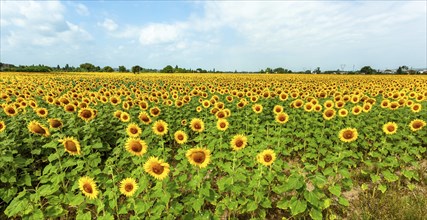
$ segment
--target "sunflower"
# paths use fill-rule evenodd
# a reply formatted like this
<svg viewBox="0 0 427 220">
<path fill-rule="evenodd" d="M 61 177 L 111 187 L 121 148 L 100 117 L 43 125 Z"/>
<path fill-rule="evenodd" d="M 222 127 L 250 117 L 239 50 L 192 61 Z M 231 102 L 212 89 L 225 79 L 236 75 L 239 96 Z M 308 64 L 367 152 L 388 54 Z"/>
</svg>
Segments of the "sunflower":
<svg viewBox="0 0 427 220">
<path fill-rule="evenodd" d="M 48 110 L 45 108 L 37 108 L 36 110 L 36 114 L 40 117 L 44 117 L 43 118 L 47 116 L 48 114 Z"/>
<path fill-rule="evenodd" d="M 339 137 L 341 141 L 346 142 L 350 142 L 355 141 L 358 137 L 358 133 L 356 129 L 352 128 L 344 128 L 346 129 L 342 129 L 339 133 Z"/>
<path fill-rule="evenodd" d="M 190 127 L 193 131 L 198 132 L 203 132 L 205 128 L 204 123 L 201 119 L 197 118 L 193 118 L 190 123 Z"/>
<path fill-rule="evenodd" d="M 355 115 L 359 115 L 363 110 L 363 108 L 361 106 L 357 105 L 353 107 L 352 110 L 352 114 Z"/>
<path fill-rule="evenodd" d="M 181 121 L 181 125 L 185 126 L 187 124 L 187 120 L 186 119 L 182 119 Z"/>
<path fill-rule="evenodd" d="M 110 103 L 113 105 L 117 105 L 121 103 L 121 100 L 119 96 L 111 96 L 110 99 Z"/>
<path fill-rule="evenodd" d="M 210 159 L 211 155 L 210 154 L 210 150 L 209 150 L 205 148 L 194 148 L 187 150 L 186 156 L 191 165 L 198 166 L 199 168 L 203 168 L 205 167 L 210 163 Z"/>
<path fill-rule="evenodd" d="M 218 110 L 215 114 L 216 118 L 218 119 L 222 119 L 226 117 L 227 117 L 227 115 L 225 111 L 223 110 Z"/>
<path fill-rule="evenodd" d="M 196 109 L 197 112 L 201 112 L 202 111 L 202 107 L 201 106 L 197 106 Z"/>
<path fill-rule="evenodd" d="M 317 105 L 314 105 L 313 109 L 314 107 L 314 111 L 318 112 L 322 111 L 322 106 L 319 104 L 315 104 Z"/>
<path fill-rule="evenodd" d="M 246 147 L 247 143 L 247 137 L 243 135 L 238 134 L 233 137 L 230 143 L 233 150 L 237 151 L 242 149 Z"/>
<path fill-rule="evenodd" d="M 125 178 L 127 179 L 123 179 L 120 183 L 120 192 L 127 197 L 132 197 L 138 188 L 138 186 L 135 179 L 133 178 Z"/>
<path fill-rule="evenodd" d="M 130 117 L 129 113 L 122 111 L 120 115 L 120 120 L 123 122 L 129 122 L 131 118 Z"/>
<path fill-rule="evenodd" d="M 369 112 L 372 108 L 372 104 L 369 103 L 369 102 L 365 102 L 367 103 L 364 103 L 362 109 L 363 107 L 363 112 Z"/>
<path fill-rule="evenodd" d="M 286 124 L 284 123 L 288 122 L 289 118 L 288 114 L 284 112 L 279 112 L 281 113 L 276 114 L 275 121 L 281 124 Z"/>
<path fill-rule="evenodd" d="M 3 111 L 7 114 L 5 115 L 11 116 L 12 116 L 12 117 L 17 115 L 18 113 L 18 112 L 15 106 L 13 105 L 7 105 L 7 106 L 3 108 Z"/>
<path fill-rule="evenodd" d="M 384 132 L 388 135 L 393 134 L 397 132 L 398 125 L 396 123 L 392 122 L 387 122 L 389 123 L 384 124 L 382 128 Z"/>
<path fill-rule="evenodd" d="M 326 120 L 330 120 L 334 117 L 336 113 L 335 109 L 331 108 L 328 108 L 324 110 L 323 114 L 323 118 Z"/>
<path fill-rule="evenodd" d="M 49 130 L 44 126 L 38 122 L 34 120 L 28 124 L 28 129 L 31 133 L 38 134 L 43 136 L 48 137 L 50 134 Z"/>
<path fill-rule="evenodd" d="M 137 137 L 141 135 L 142 131 L 140 127 L 135 123 L 131 123 L 127 125 L 126 132 L 128 136 L 136 138 Z"/>
<path fill-rule="evenodd" d="M 314 104 L 312 102 L 308 102 L 304 104 L 304 110 L 307 112 L 311 112 L 313 109 Z"/>
<path fill-rule="evenodd" d="M 252 110 L 256 113 L 258 114 L 262 112 L 263 108 L 263 106 L 259 104 L 255 104 L 252 106 Z"/>
<path fill-rule="evenodd" d="M 276 155 L 274 151 L 270 149 L 268 149 L 263 151 L 257 155 L 257 161 L 263 165 L 265 166 L 269 166 L 275 161 L 276 157 Z"/>
<path fill-rule="evenodd" d="M 95 113 L 93 109 L 89 108 L 84 108 L 80 109 L 80 110 L 78 114 L 79 117 L 87 122 L 88 122 L 93 119 L 95 118 Z"/>
<path fill-rule="evenodd" d="M 410 129 L 413 131 L 417 131 L 421 129 L 425 126 L 426 126 L 426 122 L 424 120 L 418 119 L 414 119 L 416 120 L 411 121 L 409 125 Z"/>
<path fill-rule="evenodd" d="M 96 183 L 95 182 L 91 177 L 85 176 L 86 177 L 81 177 L 78 182 L 79 186 L 79 188 L 84 195 L 90 199 L 95 199 L 97 196 L 99 192 L 97 189 Z"/>
<path fill-rule="evenodd" d="M 188 138 L 187 134 L 183 131 L 181 130 L 179 130 L 174 133 L 174 137 L 175 141 L 179 144 L 183 144 L 187 142 Z"/>
<path fill-rule="evenodd" d="M 211 104 L 209 100 L 205 100 L 203 101 L 202 102 L 202 106 L 205 108 L 209 108 Z"/>
<path fill-rule="evenodd" d="M 229 122 L 225 119 L 219 119 L 217 122 L 216 126 L 218 130 L 223 131 L 227 130 L 229 126 Z"/>
<path fill-rule="evenodd" d="M 62 121 L 60 120 L 62 119 L 54 118 L 50 118 L 52 119 L 48 119 L 49 124 L 50 128 L 56 129 L 60 129 L 63 125 Z"/>
<path fill-rule="evenodd" d="M 122 111 L 120 110 L 116 110 L 113 114 L 116 119 L 117 117 L 119 120 L 122 113 Z"/>
<path fill-rule="evenodd" d="M 398 109 L 400 105 L 399 104 L 397 101 L 392 101 L 394 102 L 390 102 L 389 107 L 389 109 L 394 110 Z"/>
<path fill-rule="evenodd" d="M 144 164 L 144 168 L 145 172 L 146 172 L 158 180 L 162 180 L 165 179 L 170 171 L 170 167 L 168 163 L 164 162 L 156 157 L 150 157 L 148 161 Z"/>
<path fill-rule="evenodd" d="M 384 99 L 383 101 L 382 99 L 381 105 L 380 103 L 381 108 L 388 108 L 390 104 L 390 101 L 388 99 Z"/>
<path fill-rule="evenodd" d="M 64 110 L 67 112 L 75 112 L 76 110 L 76 106 L 73 104 L 70 103 L 64 106 Z"/>
<path fill-rule="evenodd" d="M 139 113 L 138 117 L 141 122 L 147 125 L 151 123 L 151 119 L 147 112 L 143 111 Z"/>
<path fill-rule="evenodd" d="M 168 131 L 168 124 L 162 120 L 157 120 L 159 121 L 154 122 L 152 128 L 153 132 L 157 135 L 161 136 L 165 135 Z"/>
<path fill-rule="evenodd" d="M 419 103 L 416 103 L 411 106 L 411 110 L 413 113 L 417 113 L 421 111 L 422 107 L 423 106 Z"/>
<path fill-rule="evenodd" d="M 160 115 L 161 111 L 158 107 L 154 107 L 150 109 L 150 112 L 151 116 L 156 117 Z"/>
<path fill-rule="evenodd" d="M 341 117 L 346 117 L 348 114 L 348 110 L 344 108 L 343 108 L 338 111 L 338 115 Z"/>
<path fill-rule="evenodd" d="M 283 112 L 283 107 L 279 105 L 275 105 L 273 109 L 273 113 L 276 114 L 281 113 L 279 112 Z"/>
<path fill-rule="evenodd" d="M 324 102 L 323 105 L 325 108 L 332 108 L 334 106 L 334 102 L 332 100 L 328 100 Z"/>
<path fill-rule="evenodd" d="M 2 132 L 6 129 L 6 125 L 4 121 L 0 121 L 0 134 Z"/>
<path fill-rule="evenodd" d="M 73 137 L 66 137 L 62 139 L 59 139 L 59 143 L 60 141 L 64 146 L 65 151 L 72 155 L 80 155 L 81 153 L 81 149 L 79 141 L 77 140 Z"/>
<path fill-rule="evenodd" d="M 133 155 L 137 156 L 141 156 L 145 154 L 147 151 L 147 145 L 145 141 L 141 140 L 138 138 L 128 138 L 125 145 L 125 149 L 130 153 Z"/>
</svg>

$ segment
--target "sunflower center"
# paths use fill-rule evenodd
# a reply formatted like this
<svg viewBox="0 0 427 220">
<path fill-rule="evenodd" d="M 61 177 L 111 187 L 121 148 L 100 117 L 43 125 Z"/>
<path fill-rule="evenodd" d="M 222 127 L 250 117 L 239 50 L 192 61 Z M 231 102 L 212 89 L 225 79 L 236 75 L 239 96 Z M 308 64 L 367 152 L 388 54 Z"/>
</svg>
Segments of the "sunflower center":
<svg viewBox="0 0 427 220">
<path fill-rule="evenodd" d="M 226 123 L 222 122 L 221 121 L 220 126 L 221 128 L 225 128 L 226 127 Z"/>
<path fill-rule="evenodd" d="M 132 127 L 131 129 L 130 127 L 130 133 L 135 134 L 139 133 L 138 132 L 138 130 L 137 129 Z"/>
<path fill-rule="evenodd" d="M 194 128 L 198 130 L 199 129 L 201 129 L 201 125 L 199 123 L 195 123 L 194 126 Z"/>
<path fill-rule="evenodd" d="M 417 121 L 415 122 L 414 122 L 412 126 L 414 129 L 418 129 L 418 128 L 422 127 L 422 123 Z"/>
<path fill-rule="evenodd" d="M 257 106 L 255 109 L 256 111 L 260 111 L 260 107 Z"/>
<path fill-rule="evenodd" d="M 44 110 L 40 110 L 39 112 L 42 116 L 43 114 L 44 116 L 45 112 Z"/>
<path fill-rule="evenodd" d="M 152 165 L 152 170 L 154 173 L 159 175 L 163 173 L 164 169 L 164 167 L 157 163 L 156 163 Z"/>
<path fill-rule="evenodd" d="M 61 126 L 61 122 L 57 120 L 53 120 L 51 123 L 51 125 L 53 128 L 57 128 Z"/>
<path fill-rule="evenodd" d="M 206 159 L 206 155 L 202 152 L 196 152 L 192 154 L 192 156 L 193 160 L 197 163 L 203 163 L 205 160 Z"/>
<path fill-rule="evenodd" d="M 416 104 L 413 108 L 414 110 L 418 110 L 419 108 L 418 104 L 417 106 Z"/>
<path fill-rule="evenodd" d="M 333 113 L 332 111 L 328 111 L 324 114 L 328 117 L 330 117 L 334 114 Z"/>
<path fill-rule="evenodd" d="M 354 112 L 356 113 L 360 113 L 358 112 L 360 111 L 357 107 Z"/>
<path fill-rule="evenodd" d="M 91 111 L 87 110 L 83 110 L 82 113 L 82 117 L 84 118 L 88 118 L 92 117 L 92 115 Z"/>
<path fill-rule="evenodd" d="M 145 116 L 143 118 L 142 116 L 142 121 L 147 122 L 149 121 L 149 118 Z"/>
<path fill-rule="evenodd" d="M 41 126 L 37 125 L 34 125 L 33 130 L 35 133 L 40 134 L 45 134 L 46 133 L 45 128 L 44 130 Z"/>
<path fill-rule="evenodd" d="M 69 140 L 67 140 L 64 145 L 65 145 L 65 147 L 68 151 L 75 152 L 77 151 L 77 149 L 76 145 L 73 141 Z"/>
<path fill-rule="evenodd" d="M 15 110 L 13 108 L 9 108 L 8 111 L 8 113 L 13 114 L 15 114 Z"/>
<path fill-rule="evenodd" d="M 3 127 L 3 124 L 0 123 L 0 131 Z"/>
<path fill-rule="evenodd" d="M 178 140 L 183 140 L 184 138 L 185 137 L 181 134 L 180 133 L 177 137 Z"/>
<path fill-rule="evenodd" d="M 353 132 L 349 130 L 348 130 L 343 133 L 343 137 L 346 139 L 352 139 L 354 136 Z"/>
<path fill-rule="evenodd" d="M 220 112 L 219 114 L 218 112 L 218 118 L 223 118 L 224 117 L 224 113 Z"/>
<path fill-rule="evenodd" d="M 131 146 L 132 151 L 135 152 L 141 152 L 142 149 L 142 145 L 138 142 L 133 142 Z"/>
<path fill-rule="evenodd" d="M 157 115 L 159 112 L 159 110 L 157 109 L 153 109 L 152 113 L 153 111 L 153 115 Z"/>
<path fill-rule="evenodd" d="M 387 129 L 389 132 L 393 132 L 395 129 L 393 125 L 389 125 L 387 128 Z"/>
<path fill-rule="evenodd" d="M 126 187 L 124 187 L 126 192 L 131 192 L 134 188 L 133 184 L 129 183 L 124 186 Z"/>
<path fill-rule="evenodd" d="M 72 106 L 67 106 L 67 111 L 74 111 L 74 107 Z"/>
<path fill-rule="evenodd" d="M 299 107 L 303 104 L 301 102 L 297 102 L 296 105 L 298 107 Z"/>
<path fill-rule="evenodd" d="M 243 141 L 240 139 L 239 139 L 235 141 L 235 144 L 237 148 L 239 148 L 243 146 Z"/>
<path fill-rule="evenodd" d="M 85 183 L 83 186 L 83 188 L 85 192 L 90 194 L 93 193 L 93 189 L 91 185 L 89 183 Z"/>
<path fill-rule="evenodd" d="M 265 156 L 264 154 L 264 161 L 267 162 L 273 161 L 272 160 L 272 156 L 270 154 L 266 154 Z"/>
<path fill-rule="evenodd" d="M 163 132 L 164 130 L 164 129 L 163 125 L 159 125 L 158 124 L 157 129 L 159 132 Z"/>
<path fill-rule="evenodd" d="M 125 121 L 126 119 L 127 121 L 128 117 L 127 115 L 123 115 L 122 117 Z"/>
</svg>

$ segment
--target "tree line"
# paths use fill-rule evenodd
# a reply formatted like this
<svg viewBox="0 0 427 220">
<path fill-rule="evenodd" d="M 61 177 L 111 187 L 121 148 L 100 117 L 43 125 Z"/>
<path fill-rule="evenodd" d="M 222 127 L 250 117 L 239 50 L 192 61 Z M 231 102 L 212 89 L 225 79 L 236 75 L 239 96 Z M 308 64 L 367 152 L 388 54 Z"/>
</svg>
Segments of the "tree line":
<svg viewBox="0 0 427 220">
<path fill-rule="evenodd" d="M 174 66 L 168 65 L 161 69 L 144 68 L 138 65 L 133 66 L 129 69 L 122 65 L 117 68 L 114 68 L 110 66 L 103 66 L 105 67 L 96 66 L 90 63 L 82 63 L 77 67 L 71 66 L 67 64 L 62 67 L 59 65 L 52 67 L 40 64 L 38 65 L 21 65 L 17 66 L 0 62 L 0 71 L 7 72 L 119 72 L 117 73 L 131 72 L 136 74 L 143 73 L 150 73 L 154 72 L 163 73 L 250 73 L 273 74 L 289 74 L 293 73 L 314 74 L 382 74 L 427 74 L 427 71 L 422 72 L 413 70 L 406 65 L 400 66 L 395 70 L 385 70 L 381 71 L 375 69 L 370 66 L 365 66 L 360 69 L 355 71 L 334 70 L 322 71 L 319 66 L 313 70 L 295 71 L 281 67 L 274 68 L 268 67 L 255 72 L 241 71 L 219 71 L 214 68 L 210 70 L 200 68 L 192 69 L 183 68 L 176 65 Z"/>
</svg>

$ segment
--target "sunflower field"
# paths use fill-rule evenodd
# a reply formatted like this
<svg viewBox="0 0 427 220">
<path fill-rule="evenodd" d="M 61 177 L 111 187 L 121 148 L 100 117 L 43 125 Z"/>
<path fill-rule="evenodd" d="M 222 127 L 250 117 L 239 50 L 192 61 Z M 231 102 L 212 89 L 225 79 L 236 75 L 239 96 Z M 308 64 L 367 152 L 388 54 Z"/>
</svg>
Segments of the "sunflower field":
<svg viewBox="0 0 427 220">
<path fill-rule="evenodd" d="M 238 74 L 163 74 L 51 73 L 47 74 L 23 73 L 2 73 L 0 80 L 0 218 L 25 219 L 171 219 L 339 219 L 351 216 L 354 208 L 352 195 L 362 193 L 374 197 L 395 188 L 409 193 L 427 189 L 427 171 L 427 76 L 262 75 Z"/>
</svg>

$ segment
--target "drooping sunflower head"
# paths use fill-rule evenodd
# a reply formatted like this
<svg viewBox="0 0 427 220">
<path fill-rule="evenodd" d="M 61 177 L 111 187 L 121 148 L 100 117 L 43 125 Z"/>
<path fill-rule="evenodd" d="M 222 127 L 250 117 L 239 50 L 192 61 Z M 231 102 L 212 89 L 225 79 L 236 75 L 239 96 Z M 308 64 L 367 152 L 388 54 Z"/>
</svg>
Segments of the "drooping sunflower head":
<svg viewBox="0 0 427 220">
<path fill-rule="evenodd" d="M 141 112 L 140 112 L 138 117 L 141 122 L 147 125 L 151 123 L 151 119 L 147 112 L 143 111 Z"/>
<path fill-rule="evenodd" d="M 144 170 L 153 177 L 157 179 L 157 180 L 161 180 L 165 179 L 170 171 L 170 167 L 168 163 L 164 162 L 156 157 L 150 157 L 148 161 L 144 164 Z"/>
<path fill-rule="evenodd" d="M 43 118 L 47 116 L 48 114 L 48 110 L 45 108 L 38 108 L 34 111 L 36 111 L 36 113 L 39 117 L 43 117 Z"/>
<path fill-rule="evenodd" d="M 48 137 L 50 134 L 49 130 L 43 125 L 38 122 L 34 120 L 28 124 L 28 129 L 31 133 L 36 134 L 42 135 L 43 136 Z"/>
<path fill-rule="evenodd" d="M 81 153 L 81 147 L 79 141 L 73 137 L 66 137 L 64 138 L 59 140 L 59 142 L 61 142 L 64 147 L 65 151 L 72 155 L 80 155 Z"/>
<path fill-rule="evenodd" d="M 255 104 L 252 106 L 252 110 L 256 113 L 258 114 L 262 112 L 263 108 L 264 107 L 260 104 Z"/>
<path fill-rule="evenodd" d="M 120 119 L 120 118 L 122 111 L 120 110 L 116 110 L 113 114 L 115 118 Z"/>
<path fill-rule="evenodd" d="M 426 127 L 426 122 L 424 120 L 418 119 L 414 119 L 416 120 L 412 120 L 409 124 L 409 126 L 412 131 L 416 131 L 421 130 L 425 125 Z"/>
<path fill-rule="evenodd" d="M 199 168 L 203 168 L 207 166 L 210 162 L 211 157 L 210 152 L 211 151 L 205 148 L 192 148 L 187 151 L 186 156 L 191 165 L 198 166 Z"/>
<path fill-rule="evenodd" d="M 147 145 L 145 141 L 141 140 L 138 138 L 128 138 L 125 145 L 125 149 L 130 153 L 133 155 L 137 156 L 141 156 L 145 154 L 147 151 Z"/>
<path fill-rule="evenodd" d="M 190 122 L 190 127 L 193 131 L 198 132 L 203 132 L 205 128 L 204 123 L 201 119 L 197 118 L 193 118 Z"/>
<path fill-rule="evenodd" d="M 225 119 L 219 119 L 217 122 L 216 126 L 218 130 L 223 131 L 227 130 L 229 126 L 229 122 Z"/>
<path fill-rule="evenodd" d="M 81 177 L 78 182 L 80 191 L 87 197 L 90 199 L 95 199 L 99 193 L 99 192 L 97 189 L 97 187 L 95 181 L 94 182 L 93 178 L 86 176 L 82 177 Z"/>
<path fill-rule="evenodd" d="M 50 118 L 52 119 L 48 119 L 49 124 L 50 128 L 56 129 L 60 129 L 63 125 L 62 120 L 57 118 Z"/>
<path fill-rule="evenodd" d="M 398 125 L 394 122 L 389 122 L 385 124 L 384 124 L 382 128 L 384 132 L 388 135 L 389 135 L 393 134 L 397 132 Z"/>
<path fill-rule="evenodd" d="M 270 166 L 276 159 L 276 155 L 274 151 L 270 149 L 268 149 L 261 152 L 257 155 L 257 161 L 263 165 L 266 166 Z"/>
<path fill-rule="evenodd" d="M 131 137 L 135 137 L 135 138 L 140 136 L 142 132 L 142 129 L 135 123 L 131 123 L 127 125 L 126 131 L 127 135 Z"/>
<path fill-rule="evenodd" d="M 0 121 L 0 134 L 2 132 L 6 129 L 6 125 L 4 121 Z"/>
<path fill-rule="evenodd" d="M 120 183 L 120 192 L 127 197 L 132 197 L 135 193 L 138 188 L 138 186 L 135 179 L 133 178 L 125 178 L 127 179 L 123 179 Z"/>
<path fill-rule="evenodd" d="M 181 130 L 179 130 L 174 133 L 174 137 L 175 141 L 179 144 L 183 144 L 187 142 L 188 138 L 187 134 L 183 131 Z"/>
<path fill-rule="evenodd" d="M 279 112 L 281 113 L 276 114 L 275 119 L 275 121 L 279 123 L 280 124 L 286 124 L 284 123 L 288 122 L 289 118 L 288 114 L 284 112 Z"/>
<path fill-rule="evenodd" d="M 79 110 L 79 117 L 87 122 L 88 122 L 95 118 L 95 113 L 93 109 L 89 108 L 83 108 Z"/>
<path fill-rule="evenodd" d="M 168 124 L 162 120 L 157 120 L 159 121 L 154 122 L 152 128 L 153 132 L 157 135 L 161 136 L 165 135 L 168 131 Z"/>
<path fill-rule="evenodd" d="M 246 147 L 247 143 L 247 137 L 243 135 L 238 134 L 233 137 L 230 143 L 233 150 L 237 151 L 242 149 Z"/>
<path fill-rule="evenodd" d="M 342 129 L 339 133 L 339 137 L 341 141 L 346 142 L 350 142 L 355 141 L 358 137 L 358 133 L 356 129 L 352 128 L 344 128 L 346 129 Z"/>
<path fill-rule="evenodd" d="M 64 106 L 64 110 L 67 112 L 75 112 L 76 110 L 76 106 L 74 104 L 70 103 L 65 105 Z"/>
<path fill-rule="evenodd" d="M 334 117 L 336 113 L 335 109 L 331 108 L 328 108 L 324 110 L 323 114 L 323 118 L 326 120 L 330 120 Z"/>
<path fill-rule="evenodd" d="M 18 113 L 18 111 L 14 105 L 7 105 L 7 106 L 3 108 L 3 110 L 6 114 L 7 115 L 12 117 L 17 115 Z"/>
<path fill-rule="evenodd" d="M 399 107 L 400 106 L 398 102 L 396 101 L 392 101 L 394 102 L 390 102 L 389 107 L 389 109 L 393 110 L 397 110 Z"/>
</svg>

